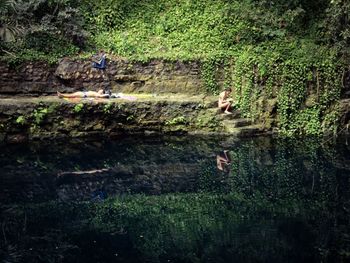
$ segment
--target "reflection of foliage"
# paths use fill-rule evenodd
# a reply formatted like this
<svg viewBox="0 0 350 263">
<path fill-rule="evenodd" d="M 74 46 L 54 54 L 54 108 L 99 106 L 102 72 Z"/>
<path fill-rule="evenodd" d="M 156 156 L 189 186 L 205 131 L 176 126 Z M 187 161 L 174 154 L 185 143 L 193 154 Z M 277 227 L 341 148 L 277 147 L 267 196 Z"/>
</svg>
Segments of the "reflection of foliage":
<svg viewBox="0 0 350 263">
<path fill-rule="evenodd" d="M 118 250 L 134 250 L 137 257 L 149 262 L 163 262 L 169 260 L 188 262 L 200 262 L 210 258 L 220 262 L 234 260 L 240 262 L 281 262 L 285 261 L 312 262 L 344 261 L 349 260 L 350 244 L 348 237 L 349 233 L 349 183 L 346 169 L 335 169 L 331 162 L 335 161 L 339 149 L 322 147 L 315 139 L 306 139 L 302 141 L 286 140 L 272 141 L 268 139 L 242 141 L 231 146 L 230 153 L 232 162 L 230 175 L 220 176 L 214 169 L 214 159 L 210 166 L 208 160 L 190 159 L 193 154 L 198 154 L 209 145 L 206 154 L 210 153 L 214 147 L 207 142 L 198 148 L 192 139 L 190 144 L 181 140 L 155 146 L 153 141 L 146 147 L 138 146 L 137 151 L 126 142 L 129 148 L 115 156 L 109 147 L 110 164 L 121 156 L 133 157 L 135 162 L 145 156 L 166 162 L 168 151 L 178 162 L 184 154 L 186 160 L 197 161 L 204 167 L 197 180 L 199 193 L 171 194 L 157 196 L 131 195 L 125 194 L 100 203 L 86 202 L 74 203 L 50 202 L 20 206 L 2 205 L 0 219 L 4 232 L 0 237 L 0 257 L 11 256 L 20 258 L 22 262 L 34 262 L 38 259 L 55 262 L 55 258 L 84 258 L 84 252 L 93 251 L 104 256 L 107 262 L 111 262 L 116 253 L 126 262 L 138 261 Z M 97 255 L 93 255 L 84 262 L 91 262 Z M 96 163 L 101 162 L 104 156 L 97 156 Z M 72 150 L 71 155 L 79 156 L 78 152 Z M 89 154 L 81 157 L 86 160 Z M 66 161 L 70 155 L 66 153 Z"/>
<path fill-rule="evenodd" d="M 305 140 L 301 143 L 296 141 L 288 140 L 280 140 L 275 151 L 268 150 L 255 147 L 253 142 L 237 149 L 233 155 L 233 177 L 230 182 L 235 191 L 240 191 L 245 194 L 249 195 L 258 191 L 269 200 L 281 201 L 290 199 L 295 200 L 307 200 L 317 202 L 329 197 L 323 195 L 335 191 L 336 183 L 328 180 L 334 179 L 334 171 L 320 153 L 320 146 L 316 140 Z M 327 174 L 326 178 L 322 177 Z"/>
<path fill-rule="evenodd" d="M 48 229 L 44 236 L 39 233 L 36 233 L 30 236 L 27 235 L 27 229 L 28 225 L 26 211 L 21 207 L 16 207 L 4 211 L 1 217 L 1 221 L 3 237 L 0 241 L 0 256 L 4 261 L 2 262 L 36 262 L 44 260 L 46 262 L 56 262 L 57 258 L 63 257 L 63 255 L 67 256 L 67 253 L 77 248 L 70 244 L 65 240 L 63 239 L 64 235 L 63 232 L 57 229 L 53 230 Z M 23 241 L 20 237 L 26 237 Z M 39 247 L 40 245 L 40 249 L 35 249 Z"/>
<path fill-rule="evenodd" d="M 224 173 L 218 172 L 217 167 L 211 164 L 203 163 L 202 166 L 202 171 L 198 179 L 198 187 L 199 191 L 208 192 L 221 192 L 221 193 L 229 191 L 229 186 L 227 183 L 227 175 Z"/>
<path fill-rule="evenodd" d="M 157 196 L 134 195 L 111 199 L 103 203 L 91 203 L 69 204 L 49 203 L 11 210 L 1 217 L 5 230 L 7 244 L 17 244 L 16 253 L 28 257 L 51 259 L 62 253 L 70 257 L 79 255 L 72 240 L 68 243 L 68 236 L 75 236 L 74 240 L 89 246 L 87 240 L 82 240 L 88 231 L 99 233 L 110 233 L 109 242 L 115 242 L 115 250 L 119 250 L 117 236 L 126 236 L 146 261 L 153 262 L 162 262 L 164 258 L 172 258 L 180 261 L 193 262 L 203 261 L 206 257 L 224 261 L 226 257 L 238 260 L 261 261 L 271 260 L 281 262 L 289 257 L 299 260 L 307 258 L 312 261 L 322 256 L 313 248 L 328 249 L 328 245 L 350 249 L 343 232 L 348 233 L 348 226 L 340 225 L 330 233 L 327 225 L 333 221 L 335 214 L 325 211 L 324 204 L 334 202 L 331 198 L 309 206 L 307 200 L 271 202 L 257 192 L 246 198 L 239 193 L 219 194 L 184 194 Z M 32 247 L 32 252 L 24 254 L 24 247 Z M 343 243 L 330 241 L 338 236 L 342 239 Z M 300 246 L 302 253 L 296 254 L 295 246 Z M 227 248 L 223 254 L 217 252 L 223 247 Z M 95 244 L 101 248 L 104 244 Z M 303 235 L 297 235 L 300 230 Z M 328 240 L 325 247 L 324 240 Z"/>
</svg>

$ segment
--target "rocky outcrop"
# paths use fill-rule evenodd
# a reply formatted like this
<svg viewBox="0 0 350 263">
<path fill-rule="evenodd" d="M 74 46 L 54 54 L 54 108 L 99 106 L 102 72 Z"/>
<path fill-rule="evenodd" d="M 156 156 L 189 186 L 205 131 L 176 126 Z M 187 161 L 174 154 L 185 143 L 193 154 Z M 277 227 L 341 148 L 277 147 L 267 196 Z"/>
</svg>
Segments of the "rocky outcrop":
<svg viewBox="0 0 350 263">
<path fill-rule="evenodd" d="M 14 68 L 4 63 L 0 63 L 0 140 L 21 141 L 32 138 L 59 137 L 63 136 L 76 137 L 98 134 L 109 135 L 122 133 L 185 132 L 205 133 L 213 131 L 227 133 L 237 136 L 249 136 L 264 134 L 268 131 L 278 131 L 278 105 L 277 98 L 268 99 L 263 96 L 256 99 L 256 106 L 260 111 L 259 116 L 255 116 L 255 124 L 249 120 L 244 120 L 244 127 L 237 127 L 237 120 L 240 116 L 231 116 L 236 120 L 222 119 L 216 108 L 216 98 L 212 98 L 208 101 L 204 101 L 205 96 L 198 96 L 193 100 L 188 98 L 199 94 L 204 93 L 200 62 L 194 61 L 190 62 L 153 60 L 148 62 L 135 62 L 109 57 L 107 61 L 107 68 L 103 70 L 93 68 L 90 59 L 64 58 L 55 65 L 50 65 L 44 62 L 28 62 Z M 153 98 L 134 103 L 115 101 L 97 101 L 85 100 L 81 102 L 61 103 L 55 98 L 49 97 L 58 91 L 69 92 L 80 90 L 98 90 L 102 88 L 109 88 L 113 92 L 140 94 Z M 326 134 L 349 133 L 350 118 L 348 97 L 350 73 L 345 71 L 343 78 L 342 98 L 339 105 L 340 121 L 334 125 L 338 120 L 337 116 L 330 114 L 321 127 L 331 127 L 329 131 L 324 128 Z M 305 107 L 311 108 L 316 103 L 313 94 L 309 94 L 305 101 Z M 217 71 L 216 82 L 223 84 L 223 72 Z M 23 97 L 40 97 L 36 99 L 23 100 Z M 336 110 L 332 105 L 329 113 Z M 202 105 L 210 103 L 211 107 Z M 180 95 L 174 100 L 175 95 Z"/>
<path fill-rule="evenodd" d="M 0 63 L 0 95 L 19 95 L 33 96 L 46 95 L 50 94 L 54 92 L 62 86 L 61 82 L 53 75 L 57 66 L 51 66 L 44 62 L 29 62 L 31 63 L 26 63 L 14 68 L 9 65 L 4 63 Z"/>
<path fill-rule="evenodd" d="M 60 138 L 58 137 L 110 136 L 128 133 L 152 133 L 187 132 L 206 129 L 217 130 L 219 125 L 212 125 L 210 129 L 210 123 L 216 124 L 215 116 L 206 110 L 212 103 L 213 98 L 206 98 L 205 100 L 181 97 L 173 98 L 159 96 L 155 98 L 151 97 L 144 98 L 140 97 L 133 101 L 118 99 L 93 100 L 87 99 L 69 101 L 55 97 L 38 98 L 0 99 L 0 139 L 14 142 L 29 139 Z"/>
<path fill-rule="evenodd" d="M 0 99 L 0 141 L 18 142 L 35 139 L 76 137 L 117 136 L 121 134 L 181 134 L 185 133 L 202 134 L 218 133 L 238 136 L 250 136 L 254 133 L 265 134 L 270 131 L 263 126 L 259 126 L 259 130 L 255 129 L 253 123 L 249 120 L 239 126 L 233 124 L 234 134 L 222 121 L 228 118 L 239 118 L 239 113 L 231 115 L 224 115 L 217 109 L 216 102 L 217 98 L 213 96 L 165 95 L 156 96 L 142 94 L 133 96 L 133 100 L 119 99 L 61 99 L 51 96 L 35 98 Z"/>
<path fill-rule="evenodd" d="M 199 62 L 181 62 L 151 61 L 146 63 L 134 62 L 118 59 L 107 59 L 107 68 L 103 70 L 93 68 L 90 59 L 76 59 L 64 58 L 56 65 L 50 65 L 44 62 L 34 62 L 26 63 L 14 68 L 4 63 L 0 63 L 0 95 L 18 95 L 37 96 L 54 94 L 58 90 L 65 92 L 70 92 L 78 90 L 95 90 L 108 87 L 114 92 L 153 93 L 175 93 L 196 94 L 203 89 L 203 84 L 201 79 Z"/>
<path fill-rule="evenodd" d="M 92 68 L 90 61 L 64 59 L 60 61 L 54 75 L 67 82 L 72 86 L 79 88 L 89 88 L 94 89 L 103 88 L 109 86 L 113 91 L 130 92 L 159 93 L 185 93 L 196 94 L 203 85 L 201 80 L 200 71 L 200 64 L 197 62 L 178 62 L 153 61 L 145 63 L 135 62 L 135 63 L 124 60 L 108 60 L 107 64 L 107 68 L 103 70 Z"/>
</svg>

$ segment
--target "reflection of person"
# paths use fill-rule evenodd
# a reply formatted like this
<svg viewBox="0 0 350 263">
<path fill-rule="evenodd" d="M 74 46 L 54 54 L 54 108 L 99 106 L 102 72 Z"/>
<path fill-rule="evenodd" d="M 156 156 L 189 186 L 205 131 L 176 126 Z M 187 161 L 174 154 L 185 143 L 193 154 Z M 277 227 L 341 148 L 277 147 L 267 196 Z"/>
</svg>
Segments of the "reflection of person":
<svg viewBox="0 0 350 263">
<path fill-rule="evenodd" d="M 103 168 L 101 169 L 90 170 L 84 171 L 80 171 L 66 172 L 62 172 L 57 175 L 57 177 L 59 177 L 67 175 L 79 175 L 94 174 L 92 175 L 96 174 L 109 171 L 111 169 Z"/>
<path fill-rule="evenodd" d="M 228 151 L 226 150 L 224 150 L 223 153 L 217 155 L 217 168 L 222 171 L 224 171 L 226 166 L 227 167 L 230 163 L 231 165 L 231 159 Z"/>
<path fill-rule="evenodd" d="M 60 98 L 86 98 L 90 97 L 95 98 L 109 98 L 110 96 L 110 94 L 103 92 L 105 91 L 101 89 L 96 92 L 94 91 L 79 91 L 72 93 L 61 93 L 57 91 L 57 96 Z"/>
<path fill-rule="evenodd" d="M 232 90 L 230 89 L 232 88 L 227 88 L 222 92 L 220 93 L 218 103 L 218 107 L 222 110 L 223 110 L 225 114 L 232 114 L 231 110 L 230 112 L 231 107 L 232 99 L 229 98 L 229 96 Z"/>
<path fill-rule="evenodd" d="M 92 193 L 92 197 L 91 200 L 94 201 L 101 201 L 107 198 L 107 193 L 103 190 L 97 190 Z"/>
<path fill-rule="evenodd" d="M 100 69 L 105 69 L 106 67 L 106 55 L 104 51 L 102 50 L 101 50 L 98 55 L 94 56 L 93 55 L 92 61 L 93 59 L 93 64 L 91 65 L 95 68 Z"/>
</svg>

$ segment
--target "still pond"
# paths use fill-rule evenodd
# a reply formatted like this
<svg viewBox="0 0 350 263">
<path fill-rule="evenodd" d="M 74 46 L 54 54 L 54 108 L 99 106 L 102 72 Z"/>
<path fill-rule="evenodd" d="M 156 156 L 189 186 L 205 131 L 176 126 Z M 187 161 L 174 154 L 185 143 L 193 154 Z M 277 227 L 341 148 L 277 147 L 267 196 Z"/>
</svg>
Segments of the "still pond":
<svg viewBox="0 0 350 263">
<path fill-rule="evenodd" d="M 183 137 L 118 138 L 113 140 L 39 142 L 17 145 L 0 145 L 0 262 L 7 262 L 216 262 L 350 262 L 350 138 L 323 141 L 313 138 L 297 139 L 259 138 L 240 140 L 228 137 Z"/>
</svg>

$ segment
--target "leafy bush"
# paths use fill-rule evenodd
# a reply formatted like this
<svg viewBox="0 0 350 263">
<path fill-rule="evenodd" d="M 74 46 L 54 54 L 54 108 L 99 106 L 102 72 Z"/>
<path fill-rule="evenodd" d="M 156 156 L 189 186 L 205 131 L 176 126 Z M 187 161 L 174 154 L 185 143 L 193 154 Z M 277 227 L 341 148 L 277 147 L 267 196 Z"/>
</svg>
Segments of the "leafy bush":
<svg viewBox="0 0 350 263">
<path fill-rule="evenodd" d="M 287 45 L 292 40 L 297 38 L 312 39 L 321 43 L 333 43 L 341 48 L 349 46 L 349 15 L 350 5 L 344 0 L 337 0 L 305 1 L 301 0 L 285 1 L 281 0 L 271 1 L 264 0 L 260 1 L 254 0 L 233 1 L 221 0 L 216 1 L 202 0 L 191 1 L 187 0 L 178 0 L 174 1 L 164 0 L 98 0 L 94 1 L 82 0 L 77 1 L 65 0 L 32 0 L 24 2 L 20 0 L 2 1 L 3 10 L 0 14 L 0 32 L 10 32 L 10 25 L 16 25 L 17 29 L 29 28 L 24 32 L 30 34 L 25 39 L 27 47 L 39 43 L 44 46 L 45 38 L 50 38 L 49 45 L 45 46 L 47 54 L 56 49 L 66 49 L 67 45 L 73 45 L 82 48 L 90 47 L 94 48 L 104 48 L 118 55 L 138 60 L 148 60 L 154 58 L 179 59 L 185 60 L 214 58 L 218 56 L 235 56 L 238 51 L 247 46 L 261 44 L 271 41 L 276 41 L 283 45 Z M 21 45 L 21 41 L 17 41 L 17 45 Z M 57 42 L 56 46 L 50 43 Z"/>
<path fill-rule="evenodd" d="M 93 40 L 97 46 L 109 49 L 119 55 L 142 60 L 151 58 L 190 59 L 215 57 L 220 54 L 231 56 L 243 45 L 255 45 L 267 41 L 286 40 L 286 38 L 306 37 L 312 33 L 313 24 L 318 24 L 326 7 L 327 0 L 306 2 L 299 0 L 290 2 L 280 1 L 228 1 L 222 0 L 213 2 L 207 0 L 187 1 L 183 0 L 173 1 L 164 0 L 156 1 L 147 0 L 141 1 L 131 1 L 111 0 L 105 1 L 97 0 L 92 3 L 85 1 L 83 7 L 85 17 L 90 29 L 94 29 Z"/>
<path fill-rule="evenodd" d="M 26 2 L 19 0 L 12 0 L 10 1 L 5 1 L 4 7 L 7 7 L 0 14 L 0 37 L 5 42 L 11 42 L 11 51 L 8 45 L 2 45 L 1 48 L 3 52 L 7 51 L 16 57 L 20 54 L 25 57 L 25 50 L 32 54 L 32 50 L 40 51 L 45 54 L 53 53 L 62 56 L 67 54 L 63 50 L 68 50 L 67 55 L 72 51 L 77 52 L 78 48 L 84 47 L 88 33 L 83 28 L 83 21 L 78 9 L 72 7 L 70 2 L 65 0 L 31 0 Z"/>
<path fill-rule="evenodd" d="M 350 59 L 350 50 L 349 52 L 350 46 L 350 2 L 346 0 L 333 0 L 329 2 L 326 12 L 327 15 L 325 20 L 323 22 L 324 31 L 323 36 L 332 44 L 339 48 L 341 53 L 347 58 L 345 59 Z"/>
<path fill-rule="evenodd" d="M 28 24 L 28 29 L 23 37 L 12 46 L 4 42 L 0 44 L 3 54 L 12 53 L 11 61 L 15 64 L 27 59 L 44 59 L 54 61 L 61 56 L 76 54 L 80 48 L 106 49 L 113 55 L 125 57 L 131 60 L 146 61 L 152 59 L 183 60 L 200 60 L 202 64 L 201 70 L 202 78 L 208 92 L 215 94 L 223 87 L 232 86 L 240 109 L 244 117 L 259 118 L 262 110 L 257 100 L 264 96 L 277 99 L 277 111 L 280 131 L 287 134 L 318 134 L 325 122 L 334 123 L 336 113 L 327 111 L 339 98 L 342 61 L 348 65 L 350 57 L 350 3 L 345 0 L 288 0 L 244 0 L 240 1 L 214 0 L 97 0 L 93 1 L 83 0 L 76 1 L 68 0 L 13 0 L 1 2 L 5 8 L 0 11 L 0 32 L 17 32 L 8 30 L 16 23 L 19 30 Z M 304 108 L 307 89 L 316 93 L 316 106 Z M 225 83 L 219 83 L 217 76 L 224 67 Z"/>
</svg>

